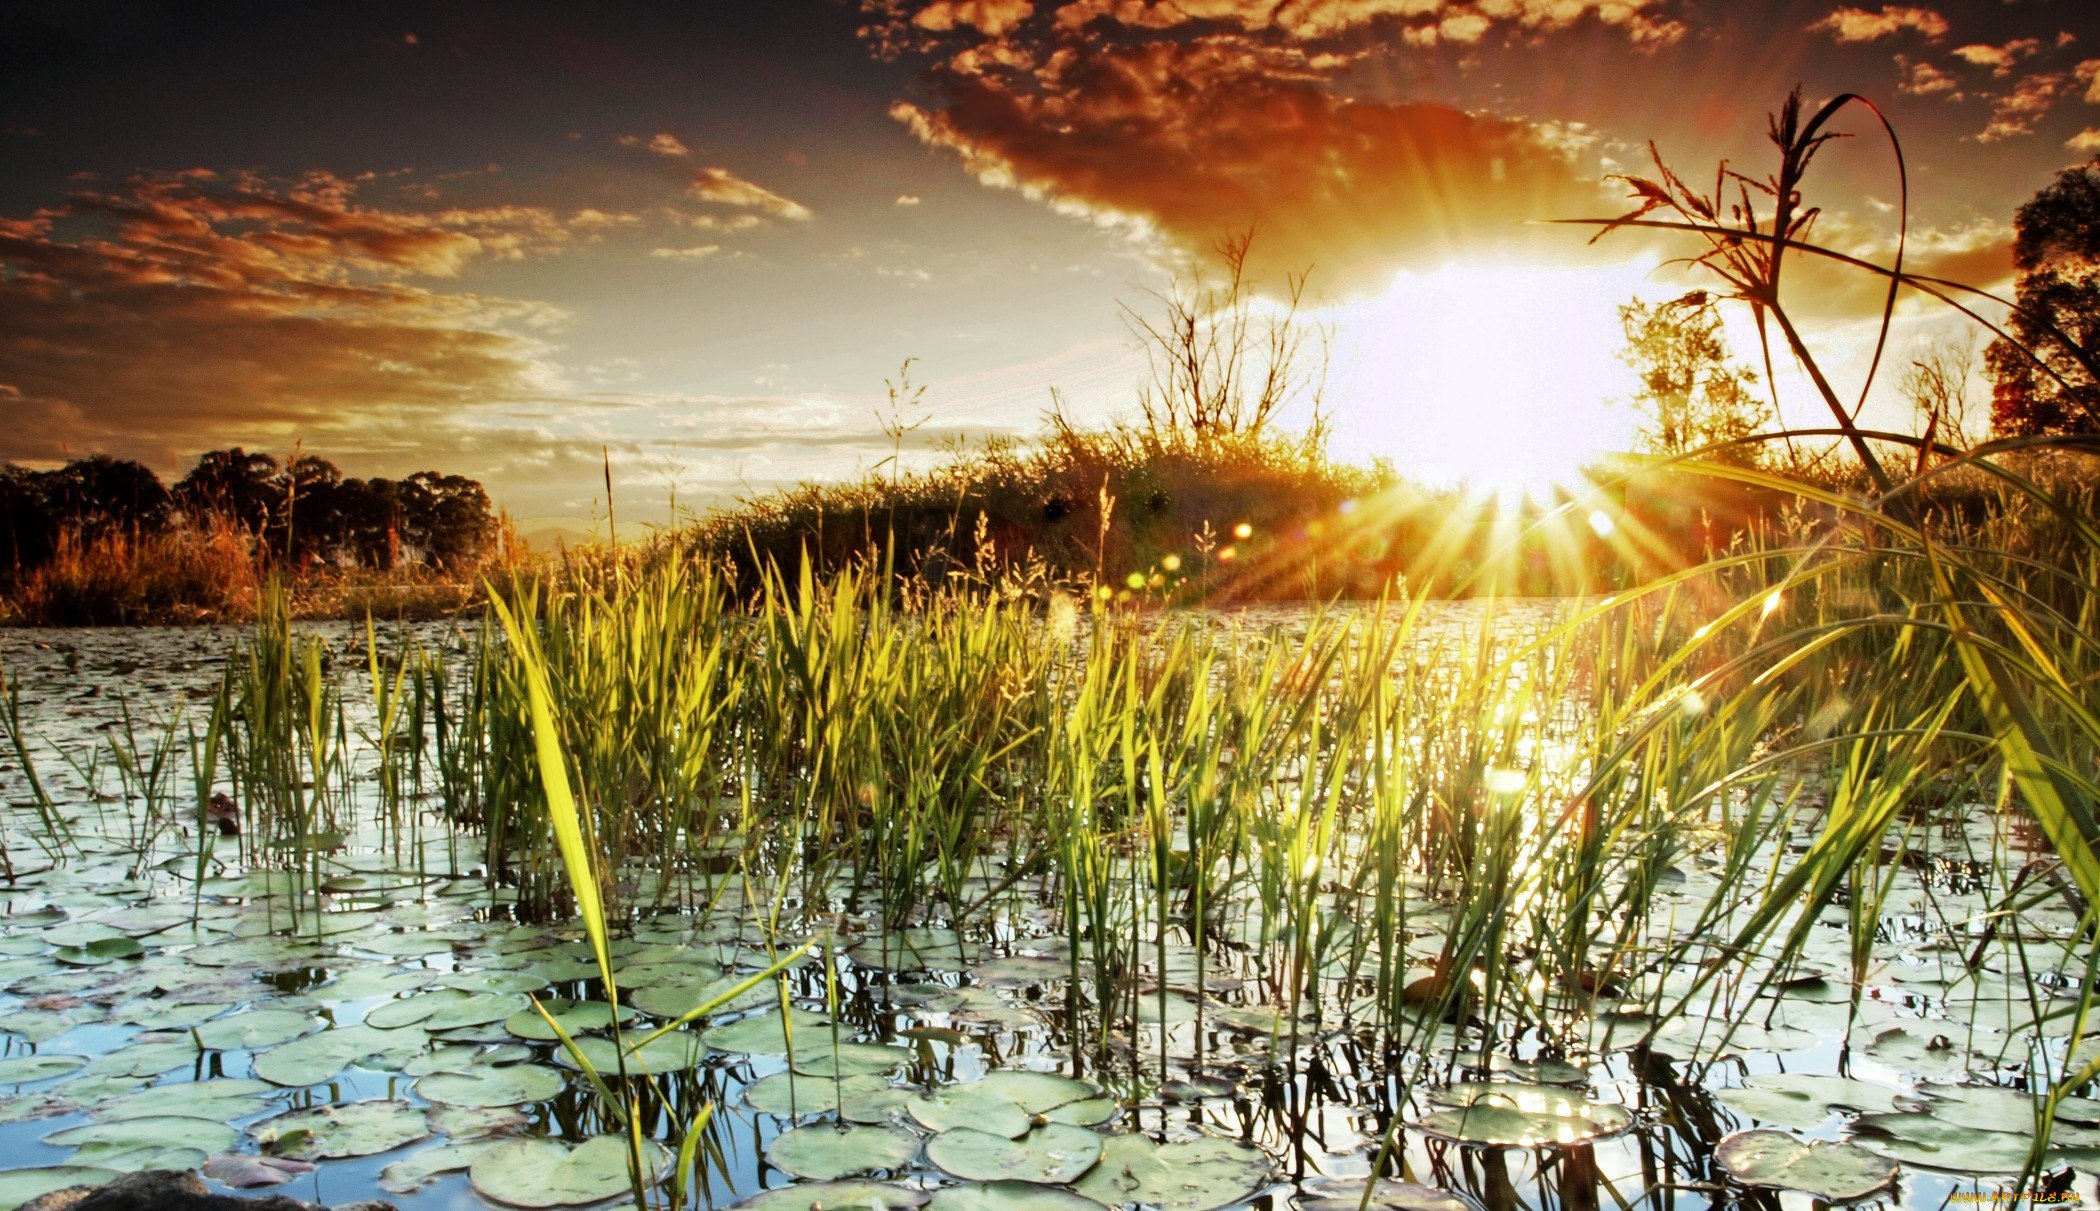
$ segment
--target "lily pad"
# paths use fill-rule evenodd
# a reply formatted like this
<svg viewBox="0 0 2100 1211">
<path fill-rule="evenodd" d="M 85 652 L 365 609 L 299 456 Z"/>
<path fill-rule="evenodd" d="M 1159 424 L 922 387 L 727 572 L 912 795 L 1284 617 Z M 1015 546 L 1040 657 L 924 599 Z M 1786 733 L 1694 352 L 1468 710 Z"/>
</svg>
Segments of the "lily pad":
<svg viewBox="0 0 2100 1211">
<path fill-rule="evenodd" d="M 1061 1124 L 1049 1124 L 1032 1129 L 1018 1139 L 965 1127 L 944 1131 L 927 1143 L 927 1159 L 943 1171 L 962 1180 L 982 1182 L 1019 1181 L 1055 1185 L 1069 1184 L 1094 1167 L 1101 1157 L 1103 1137 L 1093 1131 Z"/>
<path fill-rule="evenodd" d="M 1143 1134 L 1104 1136 L 1099 1163 L 1072 1186 L 1079 1194 L 1111 1207 L 1133 1202 L 1156 1205 L 1163 1211 L 1214 1211 L 1252 1197 L 1270 1183 L 1270 1160 L 1260 1149 L 1237 1141 L 1205 1138 L 1159 1145 Z"/>
<path fill-rule="evenodd" d="M 502 1204 L 531 1208 L 585 1205 L 629 1194 L 632 1190 L 627 1142 L 619 1136 L 597 1136 L 574 1146 L 547 1139 L 506 1140 L 495 1144 L 472 1159 L 468 1171 L 475 1192 Z M 644 1185 L 653 1185 L 669 1156 L 656 1144 L 646 1141 Z"/>
<path fill-rule="evenodd" d="M 1804 1130 L 1815 1128 L 1837 1109 L 1884 1113 L 1895 1110 L 1895 1089 L 1843 1077 L 1796 1073 L 1752 1075 L 1741 1088 L 1719 1090 L 1715 1096 L 1732 1110 L 1761 1121 Z"/>
<path fill-rule="evenodd" d="M 1027 1182 L 995 1182 L 948 1186 L 936 1191 L 929 1205 L 930 1211 L 1107 1211 L 1101 1204 L 1073 1192 Z"/>
<path fill-rule="evenodd" d="M 1735 1181 L 1746 1186 L 1802 1192 L 1824 1201 L 1836 1203 L 1858 1201 L 1888 1189 L 1899 1171 L 1895 1164 L 1856 1145 L 1826 1141 L 1802 1141 L 1784 1131 L 1761 1129 L 1735 1133 L 1722 1140 L 1713 1154 L 1717 1165 Z"/>
<path fill-rule="evenodd" d="M 827 1037 L 822 1042 L 811 1045 L 798 1044 L 793 1053 L 792 1070 L 804 1075 L 818 1077 L 880 1075 L 892 1072 L 910 1060 L 911 1054 L 903 1048 L 878 1044 L 841 1042 L 834 1048 Z"/>
<path fill-rule="evenodd" d="M 14 1211 L 22 1205 L 45 1194 L 78 1186 L 100 1186 L 121 1175 L 111 1170 L 75 1165 L 59 1165 L 0 1171 L 0 1211 Z"/>
<path fill-rule="evenodd" d="M 613 1007 L 602 1001 L 571 1001 L 550 998 L 539 1003 L 571 1037 L 597 1031 L 609 1029 L 613 1020 Z M 551 1042 L 559 1037 L 536 1008 L 528 1008 L 503 1020 L 504 1028 L 512 1035 L 529 1040 Z M 634 1010 L 621 1005 L 618 1009 L 619 1022 L 625 1023 L 636 1016 Z"/>
<path fill-rule="evenodd" d="M 883 1078 L 871 1076 L 848 1077 L 841 1080 L 802 1076 L 787 1071 L 770 1075 L 747 1086 L 744 1092 L 745 1100 L 754 1109 L 781 1117 L 798 1117 L 836 1112 L 860 1099 L 872 1099 L 888 1093 L 904 1093 L 893 1089 Z"/>
<path fill-rule="evenodd" d="M 205 1048 L 213 1050 L 256 1050 L 283 1044 L 312 1032 L 323 1023 L 310 1015 L 296 1010 L 267 1008 L 236 1014 L 206 1022 L 193 1028 L 196 1037 Z"/>
<path fill-rule="evenodd" d="M 452 989 L 441 989 L 380 1004 L 366 1014 L 364 1024 L 383 1029 L 417 1026 L 432 1032 L 504 1021 L 518 1012 L 529 1009 L 529 1000 L 520 993 L 470 993 Z"/>
<path fill-rule="evenodd" d="M 152 1087 L 99 1103 L 90 1109 L 90 1117 L 100 1121 L 113 1121 L 146 1117 L 171 1116 L 189 1117 L 221 1122 L 232 1122 L 261 1112 L 266 1105 L 261 1096 L 277 1092 L 274 1087 L 264 1082 L 246 1079 L 217 1079 Z"/>
<path fill-rule="evenodd" d="M 715 1002 L 747 978 L 741 975 L 720 975 L 707 971 L 693 971 L 668 979 L 662 979 L 635 990 L 630 999 L 635 1008 L 660 1018 L 680 1018 L 703 1005 Z M 713 1012 L 725 1014 L 750 1010 L 777 1003 L 778 992 L 771 984 L 760 984 L 718 1006 Z"/>
<path fill-rule="evenodd" d="M 708 1046 L 720 1051 L 746 1054 L 783 1055 L 788 1053 L 787 1027 L 792 1026 L 796 1048 L 815 1045 L 820 1038 L 825 1044 L 829 1043 L 829 1019 L 823 1015 L 793 1007 L 785 1025 L 778 1011 L 754 1015 L 709 1027 L 700 1037 Z"/>
<path fill-rule="evenodd" d="M 731 1211 L 905 1211 L 925 1205 L 929 1196 L 923 1191 L 892 1184 L 861 1181 L 802 1182 L 761 1192 L 734 1205 Z"/>
<path fill-rule="evenodd" d="M 897 1170 L 908 1164 L 919 1149 L 919 1138 L 906 1131 L 876 1126 L 840 1126 L 818 1123 L 789 1130 L 775 1137 L 764 1150 L 767 1163 L 795 1177 L 824 1181 L 880 1170 Z"/>
<path fill-rule="evenodd" d="M 362 1024 L 339 1027 L 289 1042 L 255 1056 L 252 1065 L 255 1075 L 274 1084 L 295 1087 L 313 1085 L 330 1080 L 354 1064 L 396 1070 L 422 1054 L 428 1038 L 419 1027 L 383 1030 Z"/>
<path fill-rule="evenodd" d="M 0 1059 L 0 1085 L 18 1085 L 52 1079 L 75 1072 L 86 1065 L 87 1059 L 78 1055 L 48 1054 L 20 1056 Z"/>
<path fill-rule="evenodd" d="M 682 1031 L 675 1031 L 652 1040 L 627 1053 L 626 1068 L 630 1074 L 652 1075 L 686 1070 L 698 1066 L 706 1059 L 707 1049 L 698 1036 Z M 601 1074 L 616 1072 L 620 1063 L 619 1051 L 611 1038 L 590 1037 L 575 1040 L 576 1047 Z M 563 1066 L 573 1068 L 578 1066 L 566 1047 L 556 1049 L 554 1059 Z"/>
<path fill-rule="evenodd" d="M 1851 1125 L 1851 1140 L 1867 1149 L 1908 1164 L 1959 1173 L 1980 1174 L 2018 1173 L 2025 1167 L 2031 1147 L 2030 1135 L 1979 1129 L 1972 1125 L 1952 1123 L 1927 1112 L 1862 1114 Z"/>
<path fill-rule="evenodd" d="M 1442 1189 L 1396 1179 L 1382 1179 L 1370 1184 L 1368 1206 L 1375 1211 L 1475 1211 L 1474 1205 L 1460 1196 Z M 1322 1178 L 1305 1183 L 1306 1194 L 1297 1202 L 1298 1211 L 1356 1211 L 1365 1206 L 1366 1179 Z"/>
<path fill-rule="evenodd" d="M 390 1194 L 405 1195 L 414 1193 L 444 1174 L 467 1170 L 478 1157 L 496 1145 L 496 1141 L 475 1141 L 442 1145 L 419 1151 L 382 1169 L 378 1177 L 378 1185 Z"/>
<path fill-rule="evenodd" d="M 420 1078 L 414 1086 L 416 1093 L 428 1101 L 463 1107 L 512 1106 L 544 1101 L 559 1094 L 567 1082 L 562 1073 L 533 1064 L 489 1068 L 469 1073 L 440 1073 Z"/>
<path fill-rule="evenodd" d="M 373 1099 L 288 1112 L 252 1125 L 248 1130 L 274 1154 L 307 1161 L 371 1155 L 387 1152 L 428 1137 L 429 1130 L 423 1109 L 403 1099 Z"/>
<path fill-rule="evenodd" d="M 198 1168 L 208 1154 L 225 1150 L 239 1138 L 235 1128 L 207 1120 L 167 1115 L 107 1123 L 93 1123 L 62 1130 L 43 1137 L 43 1143 L 79 1149 L 74 1158 L 77 1163 L 120 1172 Z"/>
<path fill-rule="evenodd" d="M 1591 1101 L 1579 1090 L 1517 1082 L 1457 1084 L 1431 1094 L 1431 1099 L 1446 1106 L 1409 1122 L 1408 1126 L 1434 1137 L 1475 1145 L 1532 1147 L 1537 1145 L 1579 1143 L 1614 1135 L 1631 1127 L 1632 1117 L 1623 1107 Z"/>
</svg>

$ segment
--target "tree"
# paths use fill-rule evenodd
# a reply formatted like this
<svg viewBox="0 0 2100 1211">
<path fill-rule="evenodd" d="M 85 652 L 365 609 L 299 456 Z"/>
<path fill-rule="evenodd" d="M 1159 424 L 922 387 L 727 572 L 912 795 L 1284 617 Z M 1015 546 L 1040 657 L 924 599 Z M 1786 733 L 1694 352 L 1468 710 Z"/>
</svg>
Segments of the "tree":
<svg viewBox="0 0 2100 1211">
<path fill-rule="evenodd" d="M 1655 305 L 1637 300 L 1618 309 L 1627 344 L 1620 356 L 1637 374 L 1641 388 L 1631 401 L 1644 418 L 1638 437 L 1647 452 L 1674 458 L 1706 446 L 1739 441 L 1762 430 L 1771 415 L 1768 405 L 1752 391 L 1757 379 L 1755 372 L 1732 360 L 1717 313 L 1703 294 Z M 1751 466 L 1761 461 L 1762 450 L 1756 444 L 1742 444 L 1715 451 L 1705 457 L 1734 465 Z"/>
<path fill-rule="evenodd" d="M 449 567 L 470 561 L 478 556 L 494 526 L 489 498 L 480 483 L 465 477 L 426 471 L 414 474 L 399 484 L 402 538 L 420 549 L 426 562 Z"/>
<path fill-rule="evenodd" d="M 2065 170 L 2017 211 L 2015 221 L 2016 309 L 2005 324 L 2009 336 L 1992 342 L 1985 356 L 1994 380 L 1991 423 L 2000 437 L 2100 432 L 2100 385 L 2093 366 L 2100 357 L 2100 159 Z"/>
<path fill-rule="evenodd" d="M 287 498 L 276 459 L 265 453 L 249 453 L 237 447 L 205 453 L 175 489 L 176 498 L 195 514 L 221 517 L 258 535 L 264 532 L 275 518 L 281 520 Z"/>
<path fill-rule="evenodd" d="M 41 488 L 47 507 L 62 525 L 89 542 L 114 533 L 135 534 L 156 531 L 166 526 L 172 514 L 173 499 L 154 472 L 139 462 L 100 455 L 75 461 L 42 477 Z"/>
<path fill-rule="evenodd" d="M 1971 439 L 1971 410 L 1968 384 L 1977 367 L 1978 349 L 1973 333 L 1919 345 L 1899 386 L 1913 410 L 1917 432 L 1924 439 L 1963 449 Z"/>
<path fill-rule="evenodd" d="M 0 466 L 0 580 L 10 579 L 41 566 L 52 556 L 58 541 L 59 521 L 50 509 L 43 487 L 45 474 L 13 465 Z"/>
</svg>

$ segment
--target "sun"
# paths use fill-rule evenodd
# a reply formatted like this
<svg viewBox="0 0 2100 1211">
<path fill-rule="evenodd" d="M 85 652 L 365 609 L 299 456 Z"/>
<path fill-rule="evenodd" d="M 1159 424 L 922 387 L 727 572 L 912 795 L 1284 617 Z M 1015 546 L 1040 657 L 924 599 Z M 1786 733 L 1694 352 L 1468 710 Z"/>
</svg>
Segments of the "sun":
<svg viewBox="0 0 2100 1211">
<path fill-rule="evenodd" d="M 1384 457 L 1407 477 L 1439 484 L 1464 484 L 1494 494 L 1542 496 L 1577 479 L 1579 468 L 1604 453 L 1630 448 L 1634 421 L 1623 401 L 1635 388 L 1631 372 L 1617 356 L 1623 344 L 1616 308 L 1639 294 L 1656 292 L 1647 263 L 1573 268 L 1492 264 L 1451 264 L 1433 271 L 1400 273 L 1386 293 L 1330 312 L 1335 350 L 1329 392 L 1335 449 L 1342 457 Z"/>
</svg>

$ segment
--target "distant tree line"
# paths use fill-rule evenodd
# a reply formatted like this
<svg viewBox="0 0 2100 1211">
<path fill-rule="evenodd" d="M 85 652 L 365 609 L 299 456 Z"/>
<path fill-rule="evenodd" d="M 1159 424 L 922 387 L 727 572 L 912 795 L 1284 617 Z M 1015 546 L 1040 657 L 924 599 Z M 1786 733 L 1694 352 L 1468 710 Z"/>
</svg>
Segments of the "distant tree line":
<svg viewBox="0 0 2100 1211">
<path fill-rule="evenodd" d="M 18 576 L 48 563 L 66 541 L 92 543 L 116 537 L 144 537 L 183 527 L 231 527 L 246 535 L 262 558 L 295 566 L 330 564 L 388 570 L 408 561 L 448 567 L 477 559 L 495 529 L 490 499 L 478 481 L 428 470 L 397 480 L 347 478 L 328 460 L 304 454 L 283 464 L 270 455 L 234 448 L 208 452 L 171 488 L 141 462 L 102 456 L 79 459 L 55 470 L 39 471 L 12 465 L 0 467 L 0 577 Z"/>
</svg>

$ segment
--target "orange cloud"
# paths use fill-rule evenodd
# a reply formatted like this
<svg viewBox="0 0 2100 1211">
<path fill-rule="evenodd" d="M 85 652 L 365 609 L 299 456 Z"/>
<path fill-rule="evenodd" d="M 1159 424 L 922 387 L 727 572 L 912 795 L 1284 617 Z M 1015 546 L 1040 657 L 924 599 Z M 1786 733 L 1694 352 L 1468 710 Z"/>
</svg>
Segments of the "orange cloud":
<svg viewBox="0 0 2100 1211">
<path fill-rule="evenodd" d="M 707 167 L 695 176 L 688 191 L 702 201 L 719 205 L 757 210 L 773 217 L 794 221 L 808 221 L 814 214 L 805 206 L 719 167 Z"/>
<path fill-rule="evenodd" d="M 1934 40 L 1944 37 L 1951 30 L 1947 18 L 1932 9 L 1914 6 L 1885 5 L 1877 10 L 1846 6 L 1838 8 L 1808 27 L 1812 31 L 1829 33 L 1836 41 L 1843 43 L 1875 41 L 1908 30 Z"/>
<path fill-rule="evenodd" d="M 940 105 L 896 104 L 891 112 L 926 143 L 953 150 L 984 183 L 1022 191 L 1059 209 L 1125 228 L 1179 256 L 1203 256 L 1223 236 L 1255 227 L 1256 275 L 1278 286 L 1286 273 L 1315 269 L 1320 286 L 1352 290 L 1383 286 L 1399 266 L 1432 262 L 1455 252 L 1537 238 L 1521 221 L 1598 211 L 1601 194 L 1574 166 L 1579 133 L 1422 102 L 1390 103 L 1349 98 L 1330 86 L 1331 68 L 1304 50 L 1232 33 L 1075 49 L 1057 47 L 1038 57 L 957 57 L 931 74 Z"/>
<path fill-rule="evenodd" d="M 1985 129 L 1976 136 L 1978 141 L 1987 143 L 2031 133 L 2065 91 L 2068 79 L 2064 72 L 2048 72 L 2024 76 L 2007 92 L 1994 96 L 1991 118 Z"/>
<path fill-rule="evenodd" d="M 561 314 L 542 305 L 432 289 L 418 282 L 456 278 L 476 264 L 557 250 L 607 216 L 565 218 L 536 207 L 406 210 L 359 204 L 356 182 L 317 172 L 288 183 L 200 170 L 134 178 L 112 187 L 81 190 L 58 206 L 0 223 L 0 393 L 11 397 L 10 424 L 0 435 L 0 458 L 45 459 L 95 449 L 163 461 L 218 441 L 317 438 L 416 412 L 445 416 L 464 406 L 536 396 L 549 374 L 543 341 L 531 334 L 561 321 Z"/>
<path fill-rule="evenodd" d="M 685 158 L 691 155 L 690 148 L 674 135 L 667 132 L 660 132 L 647 138 L 637 135 L 621 135 L 617 140 L 620 146 L 644 150 L 664 158 Z"/>
</svg>

